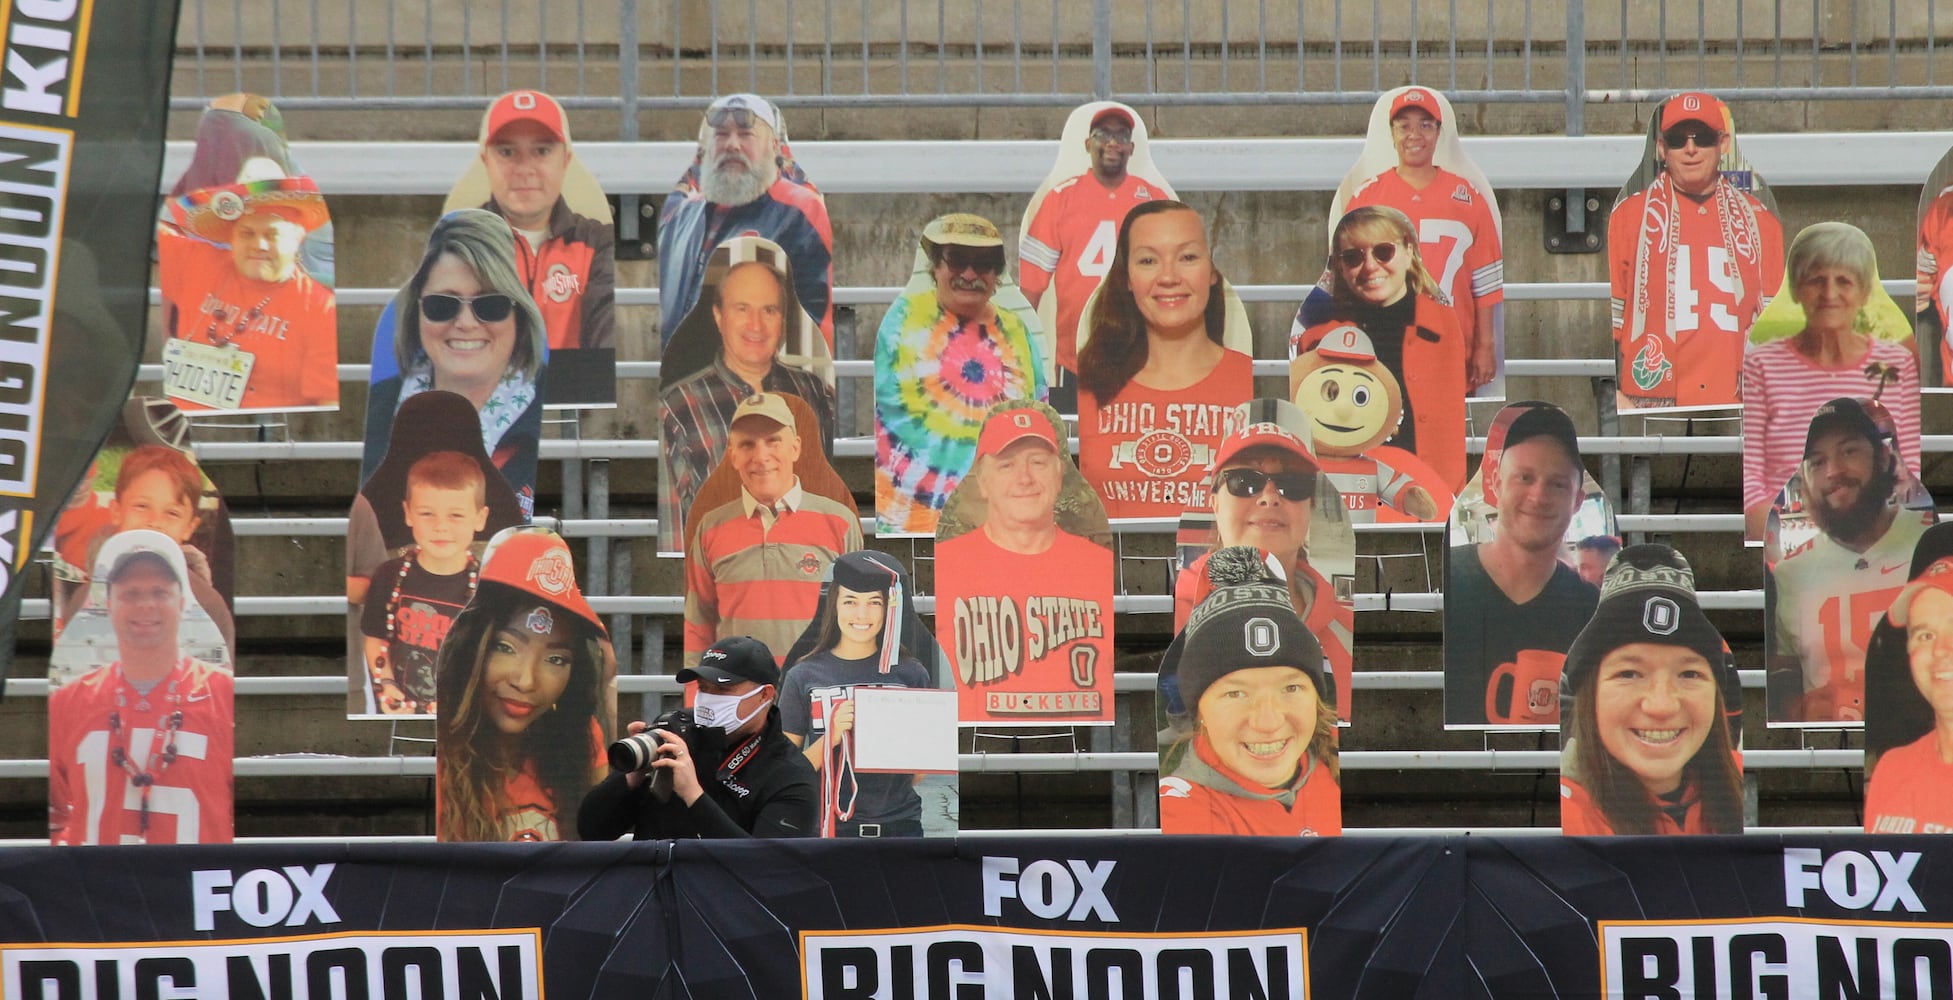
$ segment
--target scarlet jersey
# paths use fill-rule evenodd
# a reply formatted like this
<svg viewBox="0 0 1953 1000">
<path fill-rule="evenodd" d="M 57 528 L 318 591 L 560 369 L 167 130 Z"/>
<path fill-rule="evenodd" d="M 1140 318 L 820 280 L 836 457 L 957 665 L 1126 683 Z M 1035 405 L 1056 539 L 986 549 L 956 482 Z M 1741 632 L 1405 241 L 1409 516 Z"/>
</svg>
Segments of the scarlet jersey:
<svg viewBox="0 0 1953 1000">
<path fill-rule="evenodd" d="M 1396 208 L 1418 225 L 1420 257 L 1439 285 L 1448 295 L 1467 344 L 1476 343 L 1477 308 L 1503 301 L 1503 264 L 1501 239 L 1490 200 L 1460 176 L 1439 168 L 1436 179 L 1421 190 L 1410 185 L 1392 168 L 1358 186 L 1345 204 L 1345 211 L 1371 205 Z"/>
<path fill-rule="evenodd" d="M 1619 391 L 1650 406 L 1730 406 L 1740 401 L 1739 380 L 1749 329 L 1783 282 L 1784 249 L 1780 222 L 1757 198 L 1720 181 L 1719 194 L 1700 203 L 1676 192 L 1663 179 L 1620 202 L 1612 211 L 1608 224 L 1613 332 L 1619 356 Z M 1647 245 L 1644 285 L 1636 286 L 1637 256 L 1644 241 Z M 1642 336 L 1635 338 L 1636 315 L 1642 318 Z"/>
<path fill-rule="evenodd" d="M 233 675 L 187 656 L 145 695 L 126 681 L 119 662 L 96 669 L 54 692 L 49 703 L 49 827 L 54 844 L 227 843 L 233 839 Z M 146 789 L 135 779 L 145 775 L 151 783 Z"/>
<path fill-rule="evenodd" d="M 1600 809 L 1583 786 L 1569 778 L 1561 777 L 1562 834 L 1572 836 L 1610 836 L 1615 834 L 1613 823 Z M 1682 802 L 1687 808 L 1679 822 L 1666 810 L 1657 807 L 1653 812 L 1655 824 L 1654 835 L 1706 834 L 1719 832 L 1738 833 L 1742 830 L 1714 831 L 1707 828 L 1699 790 L 1692 784 L 1683 795 Z"/>
<path fill-rule="evenodd" d="M 1921 218 L 1918 239 L 1916 268 L 1918 287 L 1917 312 L 1924 313 L 1929 307 L 1936 312 L 1943 330 L 1953 330 L 1953 274 L 1943 272 L 1937 260 L 1953 251 L 1953 186 L 1940 191 Z M 1953 363 L 1953 337 L 1943 337 L 1940 343 L 1942 384 L 1953 384 Z"/>
<path fill-rule="evenodd" d="M 1930 731 L 1917 741 L 1889 751 L 1880 756 L 1867 780 L 1864 815 L 1866 833 L 1953 833 L 1953 767 L 1940 759 L 1936 732 Z"/>
<path fill-rule="evenodd" d="M 1018 724 L 1111 722 L 1113 718 L 1113 556 L 1107 548 L 1061 530 L 1053 547 L 1035 556 L 1011 552 L 993 543 L 981 527 L 936 545 L 936 630 L 955 670 L 960 720 L 966 723 Z"/>
<path fill-rule="evenodd" d="M 1932 511 L 1901 510 L 1886 533 L 1862 554 L 1844 547 L 1820 531 L 1803 547 L 1790 552 L 1774 566 L 1774 601 L 1768 612 L 1772 627 L 1766 639 L 1766 658 L 1795 657 L 1802 664 L 1804 703 L 1796 719 L 1774 721 L 1863 721 L 1865 653 L 1873 631 L 1907 581 L 1914 546 L 1935 517 Z"/>
<path fill-rule="evenodd" d="M 239 275 L 230 251 L 165 229 L 158 229 L 158 272 L 160 293 L 174 314 L 171 337 L 208 345 L 233 347 L 253 356 L 253 364 L 238 407 L 244 410 L 272 410 L 295 407 L 338 406 L 336 305 L 333 292 L 299 268 L 288 281 L 267 283 Z M 181 410 L 209 410 L 207 404 L 171 397 Z"/>
<path fill-rule="evenodd" d="M 1068 371 L 1077 371 L 1076 329 L 1085 304 L 1109 269 L 1116 248 L 1118 228 L 1134 205 L 1162 197 L 1166 193 L 1129 173 L 1117 187 L 1109 190 L 1089 171 L 1055 185 L 1046 193 L 1020 242 L 1020 286 L 1030 302 L 1039 303 L 1048 286 L 1057 296 L 1055 343 L 1058 364 Z"/>
<path fill-rule="evenodd" d="M 1210 470 L 1220 442 L 1237 428 L 1237 409 L 1253 396 L 1252 357 L 1238 351 L 1226 350 L 1217 366 L 1201 381 L 1185 388 L 1166 391 L 1151 389 L 1131 380 L 1111 401 L 1102 403 L 1082 386 L 1079 391 L 1079 470 L 1102 498 L 1108 517 L 1148 517 L 1177 516 L 1189 509 L 1208 509 Z"/>
</svg>

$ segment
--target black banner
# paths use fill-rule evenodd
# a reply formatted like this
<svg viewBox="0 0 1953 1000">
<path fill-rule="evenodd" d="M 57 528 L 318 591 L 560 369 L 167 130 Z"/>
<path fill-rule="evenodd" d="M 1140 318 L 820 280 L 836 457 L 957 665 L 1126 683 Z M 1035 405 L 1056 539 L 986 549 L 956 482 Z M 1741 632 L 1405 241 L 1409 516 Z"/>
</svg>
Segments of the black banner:
<svg viewBox="0 0 1953 1000">
<path fill-rule="evenodd" d="M 612 844 L 37 848 L 0 853 L 0 989 L 5 998 L 276 997 L 595 997 L 935 1000 L 1150 998 L 1771 998 L 1953 997 L 1953 847 L 1934 837 L 1715 838 L 1056 838 Z"/>
<path fill-rule="evenodd" d="M 0 607 L 17 597 L 22 567 L 42 543 L 129 394 L 142 351 L 177 6 L 176 0 L 15 0 L 0 5 L 0 34 L 6 50 L 0 64 L 0 580 Z"/>
</svg>

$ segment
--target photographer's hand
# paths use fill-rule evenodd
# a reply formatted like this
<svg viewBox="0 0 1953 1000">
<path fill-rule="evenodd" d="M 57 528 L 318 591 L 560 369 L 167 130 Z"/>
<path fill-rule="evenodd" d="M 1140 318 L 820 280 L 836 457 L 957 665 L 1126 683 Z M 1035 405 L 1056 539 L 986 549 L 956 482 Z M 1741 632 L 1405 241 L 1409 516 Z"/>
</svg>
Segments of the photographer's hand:
<svg viewBox="0 0 1953 1000">
<path fill-rule="evenodd" d="M 666 730 L 652 730 L 662 742 L 658 757 L 652 763 L 650 767 L 669 770 L 672 780 L 672 790 L 689 808 L 703 793 L 689 750 L 684 741 Z"/>
</svg>

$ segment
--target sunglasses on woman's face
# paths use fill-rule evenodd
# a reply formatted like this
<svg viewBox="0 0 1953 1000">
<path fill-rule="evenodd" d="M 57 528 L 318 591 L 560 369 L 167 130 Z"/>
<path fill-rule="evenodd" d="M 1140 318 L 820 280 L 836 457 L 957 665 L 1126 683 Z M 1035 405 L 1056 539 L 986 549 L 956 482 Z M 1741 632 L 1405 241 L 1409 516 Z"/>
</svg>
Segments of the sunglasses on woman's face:
<svg viewBox="0 0 1953 1000">
<path fill-rule="evenodd" d="M 1260 495 L 1266 485 L 1272 482 L 1281 498 L 1296 502 L 1313 500 L 1316 494 L 1316 474 L 1312 472 L 1271 474 L 1248 468 L 1236 468 L 1222 471 L 1220 475 L 1221 485 L 1228 493 L 1238 498 L 1249 499 Z"/>
<path fill-rule="evenodd" d="M 1670 149 L 1681 149 L 1692 140 L 1698 149 L 1708 149 L 1718 145 L 1721 134 L 1705 126 L 1697 125 L 1682 125 L 1670 129 L 1662 133 L 1663 142 Z"/>
<path fill-rule="evenodd" d="M 1380 265 L 1389 264 L 1397 254 L 1399 248 L 1395 242 L 1380 242 L 1369 248 L 1354 247 L 1341 250 L 1335 254 L 1335 258 L 1344 268 L 1352 270 L 1363 267 L 1366 257 L 1372 257 Z"/>
<path fill-rule="evenodd" d="M 463 297 L 439 293 L 422 295 L 419 306 L 423 317 L 430 322 L 449 322 L 457 318 L 463 306 L 467 306 L 478 321 L 484 323 L 494 323 L 508 319 L 512 314 L 514 306 L 512 298 L 506 294 L 494 293 L 470 297 Z"/>
</svg>

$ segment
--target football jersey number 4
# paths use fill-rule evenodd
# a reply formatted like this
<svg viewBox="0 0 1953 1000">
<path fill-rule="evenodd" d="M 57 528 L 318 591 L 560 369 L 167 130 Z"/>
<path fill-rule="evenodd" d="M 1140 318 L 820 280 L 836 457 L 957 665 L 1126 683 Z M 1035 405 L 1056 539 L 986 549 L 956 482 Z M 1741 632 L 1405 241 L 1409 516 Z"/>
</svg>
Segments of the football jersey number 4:
<svg viewBox="0 0 1953 1000">
<path fill-rule="evenodd" d="M 1077 259 L 1077 270 L 1083 277 L 1103 278 L 1109 271 L 1116 245 L 1117 224 L 1109 220 L 1102 220 L 1095 229 L 1091 238 Z"/>
</svg>

